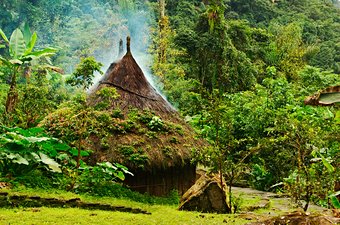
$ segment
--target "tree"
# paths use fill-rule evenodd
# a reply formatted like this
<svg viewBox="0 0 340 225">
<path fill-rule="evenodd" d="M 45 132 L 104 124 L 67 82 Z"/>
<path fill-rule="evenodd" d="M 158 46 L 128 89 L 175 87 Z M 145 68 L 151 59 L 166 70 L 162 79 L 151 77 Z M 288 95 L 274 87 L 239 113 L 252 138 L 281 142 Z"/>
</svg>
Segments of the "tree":
<svg viewBox="0 0 340 225">
<path fill-rule="evenodd" d="M 10 74 L 9 73 L 10 81 L 10 88 L 7 95 L 6 106 L 6 112 L 11 113 L 15 109 L 17 102 L 18 98 L 17 87 L 17 83 L 18 75 L 24 73 L 24 68 L 30 67 L 30 63 L 34 60 L 44 57 L 50 56 L 56 53 L 57 49 L 49 47 L 38 51 L 33 51 L 36 43 L 37 37 L 36 31 L 32 35 L 28 26 L 26 24 L 23 32 L 18 28 L 14 30 L 9 40 L 4 32 L 0 28 L 0 34 L 6 45 L 0 45 L 0 48 L 8 47 L 9 53 L 7 57 L 0 56 L 0 59 L 7 68 L 9 68 Z"/>
<path fill-rule="evenodd" d="M 96 61 L 94 57 L 89 57 L 85 58 L 82 58 L 80 63 L 77 65 L 76 69 L 73 73 L 72 75 L 67 81 L 70 85 L 80 87 L 84 90 L 88 89 L 93 83 L 93 79 L 96 71 L 100 73 L 100 74 L 104 74 L 101 70 L 102 64 Z"/>
<path fill-rule="evenodd" d="M 79 168 L 80 166 L 82 143 L 85 137 L 88 137 L 89 133 L 87 132 L 88 124 L 91 122 L 89 118 L 93 110 L 87 105 L 86 96 L 83 94 L 76 99 L 75 106 L 75 115 L 73 115 L 71 119 L 74 121 L 75 125 L 75 135 L 74 133 L 75 138 L 78 142 L 77 147 L 78 150 L 77 163 L 76 167 Z M 73 86 L 82 87 L 84 93 L 93 83 L 94 74 L 97 70 L 101 75 L 102 73 L 101 68 L 102 64 L 96 61 L 94 57 L 89 57 L 85 58 L 82 58 L 75 71 L 72 76 L 66 81 Z"/>
</svg>

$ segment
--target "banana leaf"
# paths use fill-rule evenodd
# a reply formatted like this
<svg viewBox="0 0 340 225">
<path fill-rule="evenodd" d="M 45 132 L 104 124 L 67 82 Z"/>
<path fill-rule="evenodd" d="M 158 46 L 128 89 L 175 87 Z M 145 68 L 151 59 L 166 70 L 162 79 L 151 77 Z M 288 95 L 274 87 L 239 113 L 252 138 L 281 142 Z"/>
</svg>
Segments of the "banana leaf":
<svg viewBox="0 0 340 225">
<path fill-rule="evenodd" d="M 26 49 L 26 47 L 24 39 L 23 34 L 20 29 L 16 29 L 12 34 L 10 40 L 10 45 L 9 43 L 10 49 L 10 54 L 13 59 L 17 59 L 21 57 L 24 53 Z"/>
<path fill-rule="evenodd" d="M 0 29 L 0 34 L 4 41 L 8 44 L 9 44 L 9 41 L 7 37 L 3 31 L 4 30 Z"/>
</svg>

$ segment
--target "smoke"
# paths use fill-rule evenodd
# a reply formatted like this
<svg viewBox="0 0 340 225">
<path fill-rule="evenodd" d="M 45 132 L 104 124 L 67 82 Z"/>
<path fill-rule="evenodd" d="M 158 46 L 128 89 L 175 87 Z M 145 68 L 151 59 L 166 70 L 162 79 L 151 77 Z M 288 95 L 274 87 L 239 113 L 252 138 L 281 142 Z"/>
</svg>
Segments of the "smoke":
<svg viewBox="0 0 340 225">
<path fill-rule="evenodd" d="M 38 33 L 38 47 L 50 46 L 59 47 L 60 51 L 53 59 L 53 64 L 64 69 L 67 74 L 71 74 L 74 70 L 82 57 L 93 56 L 104 65 L 101 70 L 105 72 L 109 67 L 111 63 L 117 60 L 119 48 L 119 42 L 121 38 L 124 42 L 124 54 L 126 50 L 126 37 L 131 36 L 131 50 L 134 57 L 141 68 L 150 84 L 160 93 L 150 69 L 153 61 L 152 56 L 148 52 L 151 42 L 151 26 L 156 27 L 156 21 L 154 17 L 154 11 L 148 1 L 132 0 L 75 0 L 71 3 L 68 1 L 59 1 L 41 7 L 44 13 L 40 13 L 40 20 L 30 19 L 30 13 L 22 14 L 24 18 L 34 21 L 33 27 Z M 94 84 L 98 83 L 102 76 L 98 72 L 93 80 Z"/>
<path fill-rule="evenodd" d="M 124 55 L 126 51 L 126 37 L 129 36 L 131 37 L 131 51 L 136 61 L 141 68 L 145 76 L 148 81 L 167 102 L 167 99 L 162 93 L 156 83 L 155 78 L 152 74 L 151 68 L 153 60 L 151 55 L 148 51 L 151 43 L 151 37 L 150 37 L 152 21 L 155 21 L 152 16 L 152 12 L 149 8 L 145 7 L 138 9 L 130 5 L 131 6 L 120 7 L 118 11 L 120 12 L 119 17 L 123 21 L 118 30 L 112 34 L 113 40 L 112 46 L 108 49 L 102 49 L 96 52 L 95 57 L 101 61 L 104 65 L 101 71 L 106 71 L 109 67 L 111 63 L 118 59 L 119 43 L 120 39 L 123 39 Z M 90 89 L 90 90 L 98 85 L 98 83 L 102 77 L 98 72 L 94 79 L 94 85 Z M 101 56 L 109 56 L 104 58 Z"/>
<path fill-rule="evenodd" d="M 124 55 L 126 51 L 126 37 L 129 36 L 131 37 L 131 50 L 134 57 L 139 65 L 142 69 L 149 82 L 155 87 L 155 83 L 153 81 L 150 69 L 150 67 L 152 64 L 152 58 L 148 51 L 150 44 L 150 24 L 152 20 L 152 14 L 147 7 L 141 8 L 143 9 L 138 9 L 132 5 L 123 5 L 118 8 L 120 24 L 113 29 L 110 36 L 111 40 L 111 45 L 107 48 L 103 48 L 101 47 L 94 52 L 95 58 L 104 64 L 102 71 L 106 71 L 112 62 L 116 61 L 118 56 L 119 44 L 120 39 L 123 39 Z M 97 73 L 93 83 L 96 83 L 101 79 L 101 75 Z"/>
<path fill-rule="evenodd" d="M 100 48 L 96 50 L 94 56 L 104 65 L 101 71 L 106 71 L 109 67 L 112 62 L 118 60 L 119 42 L 122 38 L 124 49 L 124 55 L 126 51 L 126 37 L 129 36 L 131 37 L 131 51 L 136 61 L 141 68 L 145 76 L 148 81 L 158 92 L 165 100 L 166 98 L 161 92 L 157 86 L 151 71 L 152 60 L 153 62 L 152 56 L 148 52 L 151 40 L 150 33 L 151 28 L 151 24 L 154 19 L 151 15 L 152 15 L 150 8 L 146 7 L 139 9 L 130 5 L 123 7 L 118 5 L 119 19 L 122 22 L 116 30 L 112 30 L 112 33 L 110 34 L 112 45 L 108 48 Z M 98 72 L 94 79 L 94 85 L 90 89 L 90 90 L 96 86 L 102 77 Z"/>
</svg>

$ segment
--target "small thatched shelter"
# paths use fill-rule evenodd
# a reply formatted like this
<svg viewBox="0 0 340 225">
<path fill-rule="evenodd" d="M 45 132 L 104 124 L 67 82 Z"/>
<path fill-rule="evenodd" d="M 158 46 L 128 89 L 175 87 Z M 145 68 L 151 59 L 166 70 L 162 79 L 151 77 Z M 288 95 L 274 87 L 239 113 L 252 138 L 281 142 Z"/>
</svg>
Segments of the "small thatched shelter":
<svg viewBox="0 0 340 225">
<path fill-rule="evenodd" d="M 340 103 L 340 85 L 336 85 L 338 86 L 332 86 L 325 89 L 314 94 L 314 95 L 307 97 L 304 101 L 305 105 L 313 105 L 318 106 L 316 105 L 323 106 L 331 106 L 335 104 Z"/>
<path fill-rule="evenodd" d="M 223 188 L 221 187 L 220 180 L 219 176 L 214 175 L 210 176 L 203 174 L 189 190 L 182 196 L 179 208 L 181 210 L 193 211 L 208 212 L 227 213 L 231 211 L 227 203 L 227 194 Z"/>
<path fill-rule="evenodd" d="M 126 177 L 126 183 L 132 188 L 141 192 L 146 192 L 155 195 L 166 195 L 172 190 L 177 190 L 181 195 L 194 184 L 196 166 L 191 163 L 191 153 L 193 149 L 202 146 L 203 142 L 195 137 L 193 130 L 189 127 L 170 104 L 153 88 L 144 75 L 143 72 L 134 59 L 130 50 L 130 39 L 128 36 L 127 41 L 127 53 L 119 60 L 111 64 L 109 68 L 97 87 L 93 89 L 89 96 L 89 103 L 93 106 L 100 104 L 103 99 L 96 94 L 103 88 L 115 88 L 120 97 L 110 102 L 110 110 L 115 110 L 120 109 L 123 115 L 122 120 L 127 121 L 134 121 L 134 127 L 126 132 L 120 133 L 114 132 L 108 136 L 105 147 L 96 136 L 92 137 L 95 151 L 93 161 L 102 161 L 104 160 L 121 163 L 127 166 L 134 175 L 133 177 Z M 136 117 L 137 113 L 139 119 L 131 119 Z"/>
</svg>

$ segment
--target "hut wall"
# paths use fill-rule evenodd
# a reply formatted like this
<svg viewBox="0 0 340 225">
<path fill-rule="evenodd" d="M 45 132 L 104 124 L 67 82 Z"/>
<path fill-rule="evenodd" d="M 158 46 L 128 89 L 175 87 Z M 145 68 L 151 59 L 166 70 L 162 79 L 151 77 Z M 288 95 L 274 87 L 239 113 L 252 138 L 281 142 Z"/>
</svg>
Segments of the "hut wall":
<svg viewBox="0 0 340 225">
<path fill-rule="evenodd" d="M 183 167 L 172 167 L 165 170 L 149 171 L 135 171 L 133 177 L 129 176 L 126 178 L 125 183 L 132 189 L 141 193 L 148 193 L 155 196 L 167 196 L 171 191 L 175 189 L 182 195 L 195 183 L 196 175 L 196 165 L 187 165 Z"/>
</svg>

